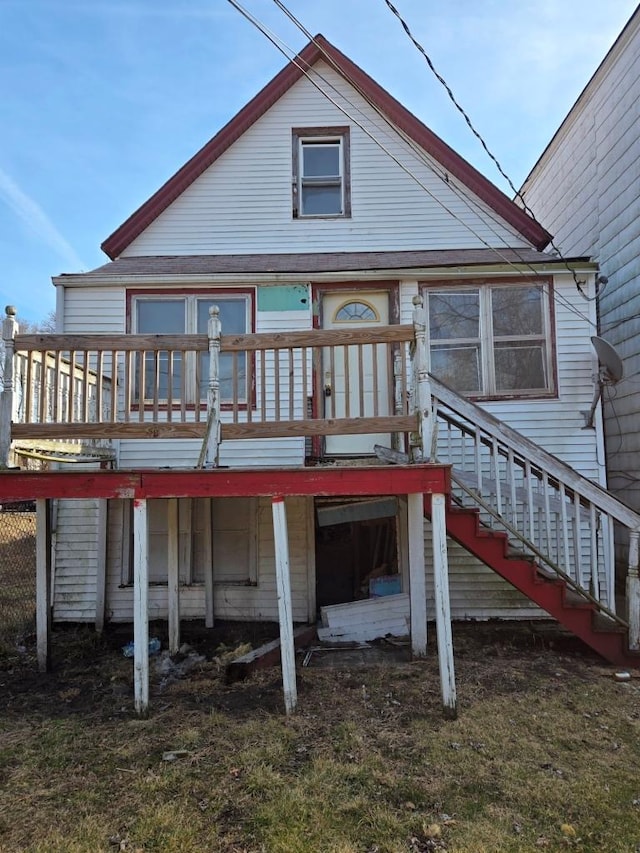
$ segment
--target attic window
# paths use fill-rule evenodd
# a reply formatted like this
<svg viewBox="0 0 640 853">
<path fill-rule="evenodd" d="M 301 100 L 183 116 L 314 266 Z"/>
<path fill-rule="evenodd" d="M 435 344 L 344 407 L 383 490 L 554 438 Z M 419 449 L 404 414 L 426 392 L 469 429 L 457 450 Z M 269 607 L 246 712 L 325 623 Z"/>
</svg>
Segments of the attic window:
<svg viewBox="0 0 640 853">
<path fill-rule="evenodd" d="M 292 153 L 293 173 L 292 178 L 293 218 L 321 217 L 351 217 L 350 194 L 349 127 L 328 127 L 326 128 L 295 128 L 292 133 Z"/>
</svg>

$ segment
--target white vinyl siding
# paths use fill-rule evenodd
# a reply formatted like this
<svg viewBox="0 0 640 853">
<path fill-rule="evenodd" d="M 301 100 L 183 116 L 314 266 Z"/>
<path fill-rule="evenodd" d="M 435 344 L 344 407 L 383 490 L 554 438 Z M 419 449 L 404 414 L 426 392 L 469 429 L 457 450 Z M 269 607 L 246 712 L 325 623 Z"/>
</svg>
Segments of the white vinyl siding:
<svg viewBox="0 0 640 853">
<path fill-rule="evenodd" d="M 234 620 L 278 621 L 278 612 L 271 503 L 268 499 L 260 499 L 253 502 L 257 506 L 254 521 L 256 536 L 256 586 L 222 583 L 217 583 L 214 573 L 214 614 L 216 618 Z M 308 580 L 313 574 L 314 540 L 309 541 L 309 498 L 287 498 L 286 503 L 288 521 L 293 619 L 297 622 L 306 622 L 308 618 L 309 597 Z M 115 622 L 131 622 L 133 618 L 133 587 L 122 585 L 122 520 L 127 502 L 113 500 L 110 504 L 109 523 L 110 547 L 107 570 L 107 595 L 109 618 Z M 180 587 L 180 609 L 182 619 L 203 619 L 205 612 L 205 591 L 203 582 Z M 167 619 L 167 585 L 154 585 L 149 588 L 150 619 Z"/>
<path fill-rule="evenodd" d="M 55 502 L 53 532 L 55 538 L 53 551 L 54 573 L 53 618 L 57 620 L 79 622 L 91 622 L 95 620 L 97 568 L 98 512 L 98 500 L 72 500 L 62 499 Z"/>
<path fill-rule="evenodd" d="M 403 249 L 481 248 L 487 246 L 530 246 L 518 232 L 498 218 L 427 155 L 414 152 L 336 72 L 322 62 L 315 67 L 341 93 L 331 95 L 401 163 L 402 167 L 306 79 L 300 80 L 200 176 L 123 252 L 124 256 L 299 252 L 302 245 L 306 251 L 371 251 Z M 291 193 L 292 154 L 291 137 L 292 128 L 345 126 L 350 126 L 351 217 L 293 219 Z M 417 175 L 418 184 L 407 172 Z"/>
</svg>

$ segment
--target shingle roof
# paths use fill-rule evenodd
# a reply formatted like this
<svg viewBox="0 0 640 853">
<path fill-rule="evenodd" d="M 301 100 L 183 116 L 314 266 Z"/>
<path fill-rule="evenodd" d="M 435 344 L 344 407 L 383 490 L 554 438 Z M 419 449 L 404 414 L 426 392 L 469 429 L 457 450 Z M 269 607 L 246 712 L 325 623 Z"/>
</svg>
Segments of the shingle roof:
<svg viewBox="0 0 640 853">
<path fill-rule="evenodd" d="M 111 277 L 160 276 L 289 273 L 311 276 L 315 274 L 381 270 L 388 271 L 437 267 L 507 264 L 526 265 L 558 263 L 555 256 L 529 249 L 509 248 L 500 250 L 484 249 L 416 250 L 408 251 L 270 254 L 121 257 L 83 275 L 83 279 Z"/>
<path fill-rule="evenodd" d="M 443 141 L 361 69 L 322 36 L 318 35 L 286 66 L 223 128 L 147 201 L 104 241 L 101 247 L 111 259 L 118 257 L 137 236 L 141 233 L 256 121 L 270 109 L 317 61 L 328 59 L 336 70 L 349 82 L 353 81 L 364 95 L 410 138 L 437 160 L 447 171 L 487 204 L 500 216 L 514 227 L 537 249 L 543 249 L 549 242 L 550 236 L 540 225 Z"/>
</svg>

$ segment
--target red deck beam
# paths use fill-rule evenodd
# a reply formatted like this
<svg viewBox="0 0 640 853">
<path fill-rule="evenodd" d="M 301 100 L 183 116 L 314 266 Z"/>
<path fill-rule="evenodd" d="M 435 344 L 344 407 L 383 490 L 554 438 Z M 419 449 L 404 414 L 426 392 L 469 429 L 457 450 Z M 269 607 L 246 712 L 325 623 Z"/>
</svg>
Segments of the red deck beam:
<svg viewBox="0 0 640 853">
<path fill-rule="evenodd" d="M 404 466 L 317 467 L 274 469 L 227 469 L 223 468 L 203 470 L 188 469 L 121 471 L 59 471 L 55 472 L 5 471 L 0 474 L 0 502 L 49 498 L 127 498 L 150 499 L 173 497 L 227 497 L 288 495 L 317 496 L 344 495 L 371 496 L 385 494 L 435 493 L 448 494 L 450 490 L 450 467 L 445 465 L 417 464 Z"/>
</svg>

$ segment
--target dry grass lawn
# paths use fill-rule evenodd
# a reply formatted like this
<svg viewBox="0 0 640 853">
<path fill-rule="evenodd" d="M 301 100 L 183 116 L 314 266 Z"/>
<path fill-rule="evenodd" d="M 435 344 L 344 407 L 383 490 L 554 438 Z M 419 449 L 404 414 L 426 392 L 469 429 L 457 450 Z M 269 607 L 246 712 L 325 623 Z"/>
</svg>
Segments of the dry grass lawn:
<svg viewBox="0 0 640 853">
<path fill-rule="evenodd" d="M 226 686 L 213 655 L 184 678 L 167 683 L 153 677 L 151 717 L 145 721 L 132 714 L 132 662 L 122 657 L 114 639 L 99 641 L 88 631 L 56 632 L 53 673 L 38 677 L 29 661 L 5 657 L 0 666 L 0 850 L 39 853 L 80 853 L 85 851 L 271 853 L 389 853 L 435 851 L 640 851 L 640 680 L 616 683 L 612 668 L 575 650 L 550 648 L 526 632 L 468 626 L 455 632 L 460 715 L 453 723 L 441 718 L 436 655 L 423 662 L 299 667 L 300 710 L 293 718 L 283 716 L 279 669 L 267 670 L 243 683 Z"/>
</svg>

